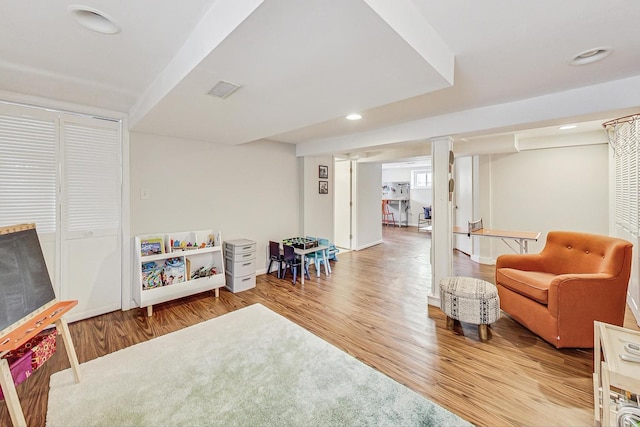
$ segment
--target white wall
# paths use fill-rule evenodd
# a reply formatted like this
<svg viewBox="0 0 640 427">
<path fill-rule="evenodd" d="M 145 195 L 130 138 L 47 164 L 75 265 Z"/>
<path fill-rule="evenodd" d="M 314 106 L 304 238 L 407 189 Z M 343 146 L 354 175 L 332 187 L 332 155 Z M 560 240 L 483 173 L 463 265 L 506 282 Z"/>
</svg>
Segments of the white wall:
<svg viewBox="0 0 640 427">
<path fill-rule="evenodd" d="M 303 161 L 304 198 L 303 215 L 303 235 L 329 239 L 330 241 L 334 241 L 334 182 L 335 178 L 334 174 L 333 157 L 305 157 Z M 328 181 L 329 185 L 329 189 L 328 194 L 319 194 L 319 181 Z M 319 165 L 327 166 L 329 172 L 328 179 L 319 178 Z"/>
<path fill-rule="evenodd" d="M 233 146 L 159 136 L 141 133 L 131 133 L 130 145 L 131 193 L 131 235 L 214 228 L 221 231 L 223 240 L 245 238 L 257 241 L 257 268 L 259 273 L 266 269 L 268 241 L 281 239 L 298 235 L 300 229 L 299 220 L 299 191 L 298 166 L 294 145 L 267 141 Z M 149 200 L 141 200 L 141 189 L 147 189 L 150 195 Z"/>
<path fill-rule="evenodd" d="M 488 162 L 481 162 L 481 167 L 489 168 L 490 185 L 480 185 L 480 191 L 489 192 L 488 196 L 480 195 L 481 199 L 490 198 L 490 212 L 480 212 L 484 219 L 489 218 L 489 224 L 484 222 L 485 227 L 497 229 L 529 231 L 539 231 L 543 234 L 538 242 L 530 243 L 529 252 L 534 253 L 540 251 L 544 245 L 547 232 L 553 230 L 580 231 L 608 235 L 609 229 L 608 148 L 606 144 L 591 145 L 533 150 L 510 154 L 491 155 Z M 491 258 L 495 259 L 498 255 L 512 251 L 498 239 L 491 239 Z M 486 172 L 479 176 L 487 176 Z"/>
<path fill-rule="evenodd" d="M 372 163 L 358 163 L 355 171 L 356 177 L 355 207 L 356 217 L 356 225 L 354 246 L 358 250 L 382 243 L 381 208 L 381 165 Z"/>
<path fill-rule="evenodd" d="M 432 205 L 432 189 L 416 189 L 410 188 L 410 198 L 409 223 L 410 226 L 417 226 L 418 222 L 418 215 L 424 212 L 423 207 Z M 381 183 L 390 182 L 411 182 L 411 174 L 412 170 L 424 170 L 424 167 L 410 167 L 406 168 L 402 167 L 396 168 L 383 168 L 382 171 Z M 382 193 L 381 188 L 379 193 Z"/>
</svg>

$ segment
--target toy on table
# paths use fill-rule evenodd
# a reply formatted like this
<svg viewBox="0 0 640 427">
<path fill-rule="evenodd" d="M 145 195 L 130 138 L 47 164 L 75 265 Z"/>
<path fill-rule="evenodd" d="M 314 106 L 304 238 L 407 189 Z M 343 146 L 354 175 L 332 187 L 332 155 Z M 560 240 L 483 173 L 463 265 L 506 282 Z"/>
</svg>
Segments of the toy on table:
<svg viewBox="0 0 640 427">
<path fill-rule="evenodd" d="M 306 249 L 313 248 L 318 246 L 318 241 L 312 239 L 301 237 L 294 237 L 292 238 L 284 239 L 282 244 L 292 246 L 299 249 Z"/>
</svg>

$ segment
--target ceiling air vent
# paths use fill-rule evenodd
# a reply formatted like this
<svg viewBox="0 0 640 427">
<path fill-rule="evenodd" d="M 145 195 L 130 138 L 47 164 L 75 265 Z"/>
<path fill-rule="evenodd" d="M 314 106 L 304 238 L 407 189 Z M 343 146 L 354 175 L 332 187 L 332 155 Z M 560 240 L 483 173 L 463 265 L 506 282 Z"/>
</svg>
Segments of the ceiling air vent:
<svg viewBox="0 0 640 427">
<path fill-rule="evenodd" d="M 208 93 L 209 95 L 225 99 L 241 87 L 240 86 L 223 80 L 217 82 L 214 86 Z"/>
</svg>

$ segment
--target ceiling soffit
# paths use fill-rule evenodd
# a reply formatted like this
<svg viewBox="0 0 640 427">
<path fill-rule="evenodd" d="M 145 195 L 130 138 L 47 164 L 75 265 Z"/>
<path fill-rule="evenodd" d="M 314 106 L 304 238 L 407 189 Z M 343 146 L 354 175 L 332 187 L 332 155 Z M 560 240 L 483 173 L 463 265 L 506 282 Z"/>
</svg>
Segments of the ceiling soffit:
<svg viewBox="0 0 640 427">
<path fill-rule="evenodd" d="M 302 2 L 295 0 L 269 0 L 253 10 L 186 75 L 172 87 L 149 94 L 133 113 L 132 130 L 172 135 L 229 144 L 244 143 L 346 115 L 351 112 L 375 107 L 452 86 L 454 56 L 408 0 L 401 0 L 390 10 L 377 1 L 347 0 L 332 3 L 331 9 L 323 2 Z M 207 96 L 207 92 L 221 79 L 241 86 L 234 94 L 225 99 Z M 188 43 L 196 43 L 198 39 L 192 37 L 182 50 L 193 51 Z M 424 43 L 424 38 L 431 40 L 431 44 Z M 177 57 L 188 56 L 182 52 Z"/>
</svg>

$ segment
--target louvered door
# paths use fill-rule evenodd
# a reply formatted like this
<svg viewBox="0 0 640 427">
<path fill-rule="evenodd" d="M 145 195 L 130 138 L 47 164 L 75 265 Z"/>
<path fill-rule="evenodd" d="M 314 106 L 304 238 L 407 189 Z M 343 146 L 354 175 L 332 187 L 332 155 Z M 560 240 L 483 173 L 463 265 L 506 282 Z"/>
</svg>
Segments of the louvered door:
<svg viewBox="0 0 640 427">
<path fill-rule="evenodd" d="M 60 225 L 61 257 L 61 276 L 60 291 L 62 299 L 79 299 L 78 307 L 68 316 L 71 320 L 93 316 L 121 308 L 121 265 L 120 258 L 121 190 L 121 138 L 120 123 L 106 120 L 64 115 L 60 120 L 62 162 L 61 166 L 61 208 Z"/>
</svg>

